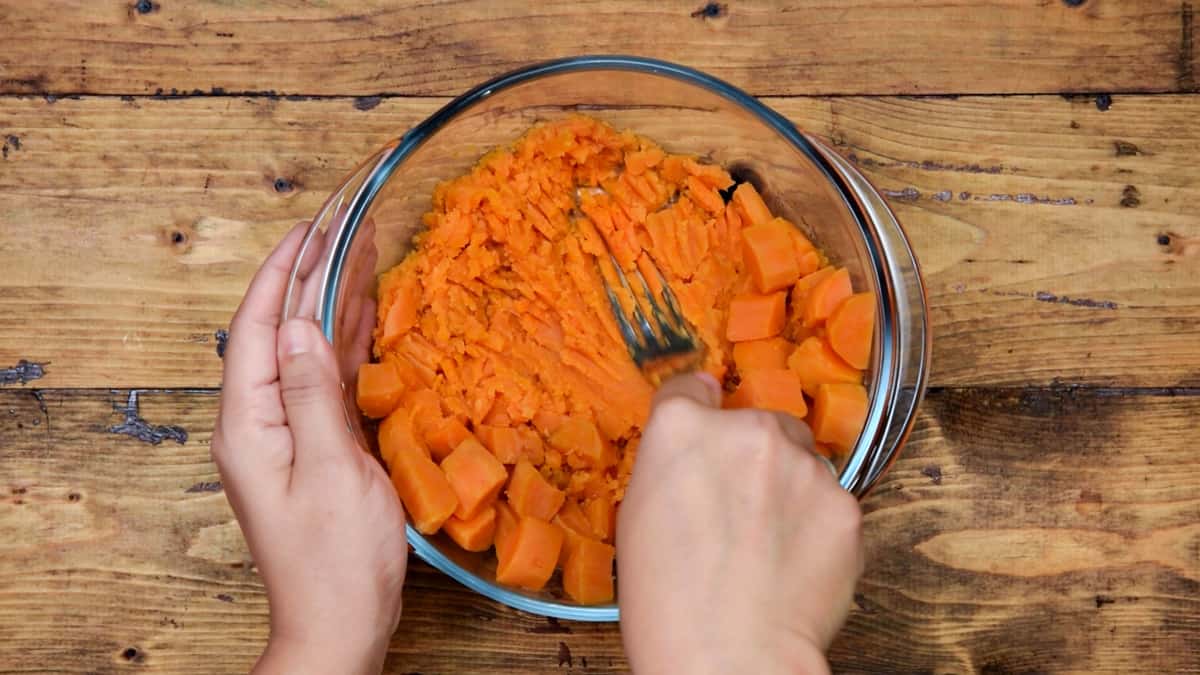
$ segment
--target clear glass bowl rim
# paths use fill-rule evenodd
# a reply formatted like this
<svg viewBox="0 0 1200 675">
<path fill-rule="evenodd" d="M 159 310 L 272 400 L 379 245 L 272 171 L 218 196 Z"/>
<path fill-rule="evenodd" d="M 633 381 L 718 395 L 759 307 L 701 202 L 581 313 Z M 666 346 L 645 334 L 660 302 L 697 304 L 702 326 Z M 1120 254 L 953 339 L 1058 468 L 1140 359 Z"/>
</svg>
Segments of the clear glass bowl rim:
<svg viewBox="0 0 1200 675">
<path fill-rule="evenodd" d="M 327 339 L 333 341 L 336 322 L 336 300 L 354 235 L 378 192 L 404 160 L 458 114 L 491 95 L 517 85 L 557 74 L 602 70 L 627 71 L 662 76 L 696 86 L 723 97 L 753 115 L 809 159 L 836 188 L 862 232 L 872 232 L 874 222 L 864 214 L 863 195 L 848 185 L 833 163 L 845 171 L 855 171 L 843 161 L 828 158 L 829 150 L 797 129 L 788 119 L 737 87 L 698 70 L 657 59 L 620 55 L 588 55 L 547 61 L 507 73 L 479 85 L 458 96 L 351 172 L 352 177 L 368 172 L 351 199 L 337 228 L 317 305 L 317 319 Z M 907 251 L 915 279 L 923 349 L 913 375 L 914 395 L 908 410 L 902 412 L 900 437 L 886 453 L 869 447 L 878 434 L 863 434 L 843 469 L 838 482 L 861 499 L 893 460 L 914 422 L 916 407 L 922 397 L 926 383 L 930 341 L 923 280 L 902 229 L 875 189 L 856 171 L 856 182 L 868 187 L 877 201 L 874 211 L 884 210 Z M 470 572 L 445 555 L 409 523 L 405 526 L 409 545 L 420 558 L 473 591 L 514 608 L 539 615 L 572 620 L 598 622 L 619 620 L 617 605 L 584 606 L 539 599 L 513 591 Z M 878 242 L 867 236 L 868 259 L 865 263 L 879 280 L 889 278 Z M 881 426 L 885 401 L 876 400 L 882 377 L 875 377 L 866 429 Z M 312 227 L 319 228 L 334 201 L 345 197 L 341 189 L 326 203 Z M 880 334 L 890 332 L 895 319 L 884 310 Z M 884 361 L 893 362 L 895 356 L 880 335 Z"/>
</svg>

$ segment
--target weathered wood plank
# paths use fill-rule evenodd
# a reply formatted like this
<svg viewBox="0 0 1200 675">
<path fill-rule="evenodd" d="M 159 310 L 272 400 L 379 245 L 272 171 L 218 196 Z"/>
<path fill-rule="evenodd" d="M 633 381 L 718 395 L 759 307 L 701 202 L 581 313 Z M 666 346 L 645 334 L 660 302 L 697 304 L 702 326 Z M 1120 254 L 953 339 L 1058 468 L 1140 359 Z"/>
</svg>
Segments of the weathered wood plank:
<svg viewBox="0 0 1200 675">
<path fill-rule="evenodd" d="M 1200 474 L 1189 435 L 1200 407 L 1198 391 L 1134 391 L 1055 388 L 934 390 L 904 454 L 865 505 L 869 563 L 850 622 L 831 653 L 836 672 L 1200 672 Z M 262 590 L 208 458 L 208 440 L 217 397 L 210 392 L 141 392 L 137 411 L 148 425 L 177 425 L 188 431 L 188 442 L 153 445 L 106 431 L 126 419 L 127 391 L 45 391 L 40 402 L 30 392 L 0 391 L 0 663 L 14 670 L 112 671 L 134 663 L 151 672 L 245 672 L 265 640 L 266 605 Z M 406 613 L 390 655 L 388 672 L 615 672 L 625 668 L 616 627 L 545 621 L 508 610 L 474 596 L 424 565 L 414 563 L 406 593 Z"/>
<path fill-rule="evenodd" d="M 120 3 L 58 2 L 50 12 L 41 4 L 8 3 L 0 14 L 0 33 L 7 37 L 0 59 L 0 92 L 149 94 L 159 91 L 276 91 L 294 94 L 365 95 L 380 93 L 453 95 L 499 72 L 548 58 L 591 53 L 635 53 L 679 61 L 708 71 L 759 94 L 1055 93 L 1069 91 L 1194 91 L 1197 85 L 1192 2 L 1171 0 L 1076 1 L 920 0 L 899 5 L 881 0 L 848 0 L 841 2 L 705 2 L 701 0 L 550 2 L 438 0 L 433 2 L 197 3 L 128 0 Z"/>
<path fill-rule="evenodd" d="M 830 139 L 889 194 L 926 270 L 935 338 L 934 385 L 1024 385 L 1060 381 L 1107 385 L 1200 385 L 1200 357 L 1192 336 L 1200 325 L 1200 128 L 1200 96 L 1119 96 L 1105 113 L 1089 100 L 1042 97 L 773 99 L 769 101 L 802 127 Z M 443 99 L 385 99 L 364 105 L 351 99 L 198 98 L 175 100 L 92 98 L 56 101 L 0 97 L 0 195 L 0 366 L 51 361 L 40 386 L 217 386 L 219 379 L 215 332 L 226 325 L 255 267 L 288 225 L 312 215 L 346 171 L 376 147 L 429 114 Z M 651 134 L 668 117 L 660 111 L 626 110 L 612 118 Z"/>
</svg>

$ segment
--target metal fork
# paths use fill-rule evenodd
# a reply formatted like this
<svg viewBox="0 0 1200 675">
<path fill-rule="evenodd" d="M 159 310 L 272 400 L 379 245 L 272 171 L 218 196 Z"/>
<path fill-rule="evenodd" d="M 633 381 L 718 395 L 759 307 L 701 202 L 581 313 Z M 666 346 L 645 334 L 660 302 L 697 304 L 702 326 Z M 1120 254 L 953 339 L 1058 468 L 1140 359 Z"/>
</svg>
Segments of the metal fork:
<svg viewBox="0 0 1200 675">
<path fill-rule="evenodd" d="M 652 259 L 647 257 L 644 265 L 635 265 L 632 272 L 635 283 L 631 284 L 629 277 L 609 250 L 606 261 L 600 256 L 601 275 L 612 312 L 631 357 L 638 366 L 644 369 L 653 364 L 685 355 L 698 354 L 699 343 L 681 312 L 674 294 Z M 642 268 L 648 268 L 645 272 L 653 276 L 653 283 L 648 282 Z"/>
</svg>

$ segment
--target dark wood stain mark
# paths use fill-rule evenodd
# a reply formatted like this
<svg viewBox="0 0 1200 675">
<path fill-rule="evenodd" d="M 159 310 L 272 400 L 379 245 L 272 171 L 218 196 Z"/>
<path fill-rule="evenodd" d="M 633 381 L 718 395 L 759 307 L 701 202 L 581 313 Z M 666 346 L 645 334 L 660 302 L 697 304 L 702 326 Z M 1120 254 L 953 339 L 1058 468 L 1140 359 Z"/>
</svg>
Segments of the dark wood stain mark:
<svg viewBox="0 0 1200 675">
<path fill-rule="evenodd" d="M 121 652 L 122 658 L 129 662 L 138 663 L 144 662 L 145 658 L 144 652 L 133 646 L 129 646 Z"/>
<path fill-rule="evenodd" d="M 40 390 L 36 389 L 31 389 L 30 394 L 35 400 L 39 409 L 46 421 L 46 431 L 49 436 L 51 430 L 51 419 L 48 411 L 48 407 L 45 401 L 44 393 Z M 37 420 L 35 420 L 33 424 L 37 425 Z"/>
<path fill-rule="evenodd" d="M 1122 198 L 1120 201 L 1120 206 L 1127 208 L 1137 208 L 1140 204 L 1140 192 L 1134 185 L 1126 185 L 1122 192 Z"/>
<path fill-rule="evenodd" d="M 115 408 L 124 415 L 124 421 L 119 424 L 109 427 L 108 432 L 116 434 L 127 435 L 140 441 L 154 445 L 159 445 L 165 440 L 172 440 L 181 445 L 187 443 L 188 435 L 186 430 L 176 425 L 151 425 L 139 415 L 138 390 L 130 390 L 126 405 Z"/>
<path fill-rule="evenodd" d="M 219 31 L 214 33 L 217 37 L 228 38 L 234 38 L 235 34 L 231 32 L 221 32 Z"/>
<path fill-rule="evenodd" d="M 219 329 L 215 331 L 214 335 L 216 342 L 216 353 L 218 357 L 223 359 L 226 351 L 229 338 L 229 331 L 226 329 Z"/>
<path fill-rule="evenodd" d="M 1071 120 L 1069 126 L 1073 129 L 1078 129 L 1080 128 L 1080 124 L 1076 121 L 1075 120 Z"/>
<path fill-rule="evenodd" d="M 573 667 L 574 664 L 571 652 L 569 648 L 565 643 L 560 641 L 558 645 L 557 662 L 558 666 L 561 667 L 565 665 L 569 668 Z"/>
<path fill-rule="evenodd" d="M 1105 309 L 1118 309 L 1118 304 L 1114 302 L 1105 300 L 1097 300 L 1086 298 L 1074 298 L 1066 296 L 1060 296 L 1044 291 L 1038 291 L 1033 296 L 1035 300 L 1042 302 L 1064 304 L 1083 307 Z"/>
<path fill-rule="evenodd" d="M 223 488 L 221 481 L 208 481 L 194 484 L 185 490 L 185 493 L 208 493 L 221 492 Z"/>
<path fill-rule="evenodd" d="M 24 78 L 6 78 L 0 79 L 0 88 L 6 89 L 10 87 L 25 89 L 29 93 L 39 93 L 44 92 L 47 88 L 47 79 L 45 74 L 41 74 L 34 77 Z"/>
<path fill-rule="evenodd" d="M 222 602 L 231 603 L 235 602 L 234 598 L 227 594 L 222 593 L 214 596 L 214 598 Z"/>
<path fill-rule="evenodd" d="M 930 479 L 934 485 L 942 485 L 943 474 L 939 466 L 933 465 L 922 467 L 921 473 Z"/>
<path fill-rule="evenodd" d="M 18 383 L 23 385 L 34 380 L 41 379 L 45 374 L 45 367 L 50 362 L 32 362 L 21 358 L 14 366 L 8 368 L 0 369 L 0 385 L 7 385 Z"/>
<path fill-rule="evenodd" d="M 703 20 L 714 19 L 720 18 L 728 15 L 728 6 L 725 4 L 710 2 L 704 5 L 690 14 L 691 17 Z"/>
<path fill-rule="evenodd" d="M 974 196 L 975 201 L 1007 202 L 1009 201 L 1024 204 L 1035 204 L 1059 206 L 1072 206 L 1078 203 L 1074 197 L 1064 197 L 1058 198 L 1045 195 L 1038 195 L 1031 193 L 1005 194 L 998 193 L 995 193 L 984 196 Z"/>
<path fill-rule="evenodd" d="M 1114 598 L 1105 595 L 1097 594 L 1095 597 L 1095 605 L 1097 609 L 1101 608 L 1105 605 L 1112 604 L 1116 602 Z"/>
<path fill-rule="evenodd" d="M 910 160 L 888 161 L 882 161 L 867 157 L 860 157 L 855 153 L 848 153 L 847 157 L 851 162 L 866 168 L 906 168 L 937 172 L 952 172 L 976 174 L 999 174 L 1007 172 L 1017 173 L 1020 169 L 1016 167 L 1006 167 L 1002 165 L 983 165 L 976 163 L 962 163 L 958 164 L 939 162 L 930 160 L 916 161 Z"/>
<path fill-rule="evenodd" d="M 1181 2 L 1180 15 L 1181 26 L 1179 50 L 1177 56 L 1177 85 L 1180 90 L 1186 92 L 1200 91 L 1197 85 L 1194 68 L 1194 14 L 1191 2 Z"/>
<path fill-rule="evenodd" d="M 921 193 L 917 188 L 909 186 L 901 190 L 890 190 L 886 189 L 880 190 L 885 197 L 907 202 L 916 201 L 921 198 Z"/>
<path fill-rule="evenodd" d="M 535 634 L 571 634 L 572 631 L 570 627 L 562 625 L 557 618 L 547 616 L 545 625 L 541 626 L 535 626 L 527 629 L 527 632 Z"/>
<path fill-rule="evenodd" d="M 1143 152 L 1136 144 L 1123 140 L 1117 139 L 1113 141 L 1115 156 L 1120 157 L 1129 156 L 1148 155 L 1153 153 Z"/>
<path fill-rule="evenodd" d="M 22 142 L 20 137 L 12 134 L 6 136 L 2 145 L 0 145 L 0 155 L 2 155 L 3 159 L 7 159 L 11 151 L 19 151 L 22 147 Z"/>
<path fill-rule="evenodd" d="M 372 96 L 364 96 L 356 97 L 353 102 L 354 108 L 360 111 L 368 111 L 378 106 L 382 102 L 382 97 L 378 95 Z"/>
<path fill-rule="evenodd" d="M 1105 93 L 1095 96 L 1095 104 L 1098 110 L 1103 112 L 1108 110 L 1112 107 L 1113 100 L 1112 95 Z"/>
</svg>

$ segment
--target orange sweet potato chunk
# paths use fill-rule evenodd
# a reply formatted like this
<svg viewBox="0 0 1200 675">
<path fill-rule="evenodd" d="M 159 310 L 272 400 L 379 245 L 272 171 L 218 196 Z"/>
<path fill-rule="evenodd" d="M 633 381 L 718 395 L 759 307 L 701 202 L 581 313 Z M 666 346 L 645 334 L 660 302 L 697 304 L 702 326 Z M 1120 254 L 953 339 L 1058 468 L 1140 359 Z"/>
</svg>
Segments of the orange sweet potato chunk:
<svg viewBox="0 0 1200 675">
<path fill-rule="evenodd" d="M 785 339 L 777 337 L 766 339 L 735 343 L 732 350 L 734 361 L 739 373 L 744 373 L 751 370 L 772 369 L 782 369 L 787 367 L 788 359 L 795 348 L 794 344 Z"/>
<path fill-rule="evenodd" d="M 575 499 L 567 499 L 552 522 L 562 528 L 564 532 L 564 540 L 559 562 L 559 568 L 563 567 L 570 554 L 581 539 L 596 539 L 596 536 L 586 515 Z"/>
<path fill-rule="evenodd" d="M 458 498 L 458 506 L 454 515 L 463 520 L 470 520 L 482 510 L 490 506 L 500 492 L 508 478 L 508 474 L 503 464 L 475 439 L 467 439 L 442 461 L 441 468 Z"/>
<path fill-rule="evenodd" d="M 862 430 L 866 418 L 868 398 L 863 384 L 821 384 L 814 399 L 813 412 L 809 422 L 816 440 L 822 443 L 827 443 L 843 453 L 853 446 Z"/>
<path fill-rule="evenodd" d="M 749 183 L 742 183 L 734 190 L 732 202 L 737 208 L 741 219 L 744 226 L 748 227 L 769 222 L 774 217 L 753 185 Z"/>
<path fill-rule="evenodd" d="M 567 595 L 576 602 L 582 604 L 597 604 L 611 602 L 614 597 L 613 565 L 615 556 L 615 548 L 609 544 L 582 538 L 574 547 L 563 568 L 563 588 Z"/>
<path fill-rule="evenodd" d="M 752 293 L 744 293 L 736 296 L 730 301 L 728 320 L 726 328 L 726 338 L 731 342 L 739 342 L 764 339 L 776 336 L 782 331 L 786 317 L 786 303 L 787 293 L 778 292 L 767 295 Z"/>
<path fill-rule="evenodd" d="M 870 358 L 875 319 L 875 301 L 873 293 L 866 292 L 853 295 L 842 301 L 829 317 L 827 321 L 827 335 L 832 349 L 848 363 L 857 369 L 865 369 L 868 365 Z"/>
<path fill-rule="evenodd" d="M 511 540 L 503 554 L 499 555 L 496 576 L 498 582 L 534 591 L 542 590 L 557 566 L 564 535 L 559 527 L 543 520 L 529 516 L 521 516 Z"/>
<path fill-rule="evenodd" d="M 498 558 L 508 556 L 514 541 L 520 517 L 504 498 L 499 498 L 494 506 L 496 517 L 496 529 L 494 537 L 494 545 Z"/>
<path fill-rule="evenodd" d="M 522 457 L 525 440 L 516 428 L 486 425 L 478 425 L 476 429 L 476 434 L 485 447 L 504 465 L 513 465 Z"/>
<path fill-rule="evenodd" d="M 801 277 L 801 256 L 809 251 L 797 251 L 798 233 L 793 225 L 781 219 L 776 218 L 770 221 L 743 229 L 742 233 L 745 249 L 745 259 L 748 271 L 759 293 L 769 293 L 790 287 Z"/>
<path fill-rule="evenodd" d="M 826 320 L 841 303 L 852 294 L 851 282 L 848 271 L 842 267 L 818 282 L 806 295 L 804 300 L 803 321 L 805 326 L 813 326 Z"/>
<path fill-rule="evenodd" d="M 520 459 L 513 470 L 506 493 L 509 503 L 520 516 L 530 516 L 548 521 L 557 513 L 565 499 L 565 493 L 548 482 L 528 460 Z"/>
<path fill-rule="evenodd" d="M 461 519 L 456 516 L 451 516 L 442 526 L 443 531 L 458 545 L 465 550 L 473 552 L 484 552 L 493 546 L 496 530 L 497 521 L 496 508 L 488 505 L 471 519 Z"/>
<path fill-rule="evenodd" d="M 404 384 L 393 362 L 384 362 L 380 363 L 363 363 L 357 371 L 356 402 L 360 409 L 366 416 L 377 419 L 385 417 L 397 407 L 404 391 Z"/>
<path fill-rule="evenodd" d="M 378 430 L 378 436 L 380 455 L 386 464 L 391 465 L 393 457 L 401 450 L 413 447 L 428 456 L 429 452 L 424 443 L 420 441 L 414 426 L 411 413 L 406 408 L 399 408 L 390 413 L 381 423 Z"/>
<path fill-rule="evenodd" d="M 440 461 L 444 459 L 463 442 L 474 437 L 461 421 L 454 417 L 446 417 L 434 425 L 425 437 L 427 445 L 434 459 Z"/>
<path fill-rule="evenodd" d="M 741 381 L 734 393 L 726 397 L 725 408 L 756 408 L 788 413 L 802 420 L 808 413 L 800 377 L 790 369 L 777 369 L 775 370 L 756 370 L 743 374 Z"/>
<path fill-rule="evenodd" d="M 393 458 L 390 470 L 391 478 L 405 508 L 412 519 L 415 529 L 424 534 L 435 534 L 458 507 L 458 500 L 445 475 L 423 450 L 409 445 L 398 449 Z"/>
<path fill-rule="evenodd" d="M 584 506 L 584 511 L 593 532 L 598 539 L 610 542 L 614 540 L 616 531 L 616 505 L 608 496 L 600 495 L 588 501 Z"/>
<path fill-rule="evenodd" d="M 860 383 L 862 379 L 862 372 L 846 363 L 833 350 L 825 339 L 813 336 L 803 341 L 789 358 L 787 364 L 799 377 L 805 393 L 811 397 L 815 396 L 820 385 L 838 383 Z"/>
<path fill-rule="evenodd" d="M 584 418 L 572 417 L 562 424 L 550 435 L 548 442 L 551 447 L 561 451 L 567 456 L 569 464 L 574 467 L 595 467 L 603 469 L 616 465 L 617 459 L 615 450 L 600 434 L 595 424 Z"/>
</svg>

